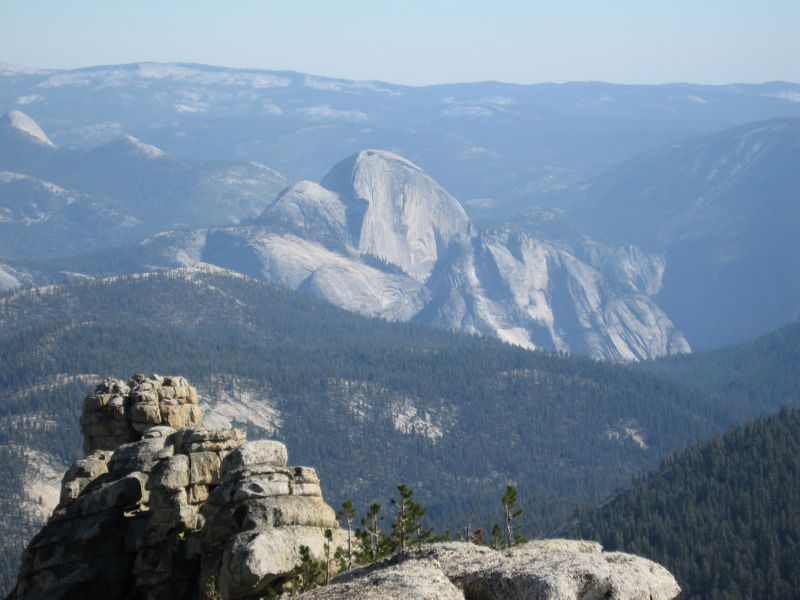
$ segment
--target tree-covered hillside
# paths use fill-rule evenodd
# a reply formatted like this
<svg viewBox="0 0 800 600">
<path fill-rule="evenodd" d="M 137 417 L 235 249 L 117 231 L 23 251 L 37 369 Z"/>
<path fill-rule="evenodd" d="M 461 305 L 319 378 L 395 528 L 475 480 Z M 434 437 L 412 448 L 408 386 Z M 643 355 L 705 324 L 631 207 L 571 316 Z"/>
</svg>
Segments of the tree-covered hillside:
<svg viewBox="0 0 800 600">
<path fill-rule="evenodd" d="M 800 585 L 800 428 L 800 410 L 784 410 L 778 415 L 753 421 L 726 434 L 698 444 L 673 459 L 665 461 L 660 470 L 649 476 L 637 478 L 631 489 L 596 511 L 583 517 L 572 532 L 580 537 L 597 539 L 607 547 L 644 555 L 665 565 L 677 578 L 684 591 L 683 597 L 702 599 L 796 599 Z"/>
<path fill-rule="evenodd" d="M 186 375 L 200 390 L 207 420 L 217 426 L 228 424 L 246 427 L 249 437 L 273 437 L 287 443 L 293 462 L 318 468 L 326 497 L 334 506 L 351 497 L 363 511 L 371 500 L 386 501 L 400 481 L 411 485 L 429 510 L 428 521 L 442 528 L 462 529 L 471 510 L 474 524 L 486 525 L 497 519 L 498 499 L 507 482 L 516 484 L 525 513 L 524 532 L 529 535 L 545 534 L 566 521 L 577 506 L 594 506 L 637 473 L 656 466 L 663 457 L 729 425 L 755 410 L 744 400 L 728 403 L 715 392 L 633 367 L 524 350 L 494 340 L 359 317 L 313 299 L 220 269 L 187 269 L 17 290 L 0 296 L 0 438 L 9 475 L 0 482 L 0 498 L 13 505 L 28 492 L 20 489 L 30 468 L 22 454 L 69 463 L 81 454 L 78 418 L 83 397 L 106 375 L 125 377 L 139 371 Z M 21 519 L 5 530 L 6 572 L 11 572 L 31 526 Z M 797 393 L 783 401 L 797 403 Z"/>
<path fill-rule="evenodd" d="M 713 397 L 716 405 L 725 406 L 731 416 L 731 423 L 774 411 L 787 404 L 794 405 L 800 400 L 800 322 L 795 322 L 753 340 L 717 350 L 677 356 L 639 363 L 636 368 L 682 384 Z"/>
<path fill-rule="evenodd" d="M 519 481 L 523 497 L 536 498 L 536 527 L 556 522 L 541 494 L 582 501 L 598 498 L 642 467 L 656 464 L 660 455 L 692 441 L 712 427 L 715 409 L 701 396 L 618 366 L 583 359 L 529 352 L 491 340 L 358 317 L 314 300 L 238 276 L 190 270 L 26 290 L 0 296 L 2 348 L 0 355 L 0 389 L 5 390 L 0 417 L 49 411 L 66 431 L 59 455 L 68 460 L 79 451 L 76 412 L 89 384 L 67 377 L 82 374 L 126 376 L 135 371 L 181 372 L 202 387 L 212 378 L 226 375 L 250 382 L 250 388 L 264 391 L 247 402 L 271 404 L 281 415 L 275 434 L 288 442 L 294 457 L 319 467 L 329 491 L 381 495 L 369 483 L 388 489 L 399 480 L 420 483 L 433 502 L 432 514 L 454 516 L 471 503 L 491 498 L 506 480 Z M 41 441 L 43 449 L 60 448 L 51 437 Z M 467 477 L 468 487 L 444 485 Z"/>
</svg>

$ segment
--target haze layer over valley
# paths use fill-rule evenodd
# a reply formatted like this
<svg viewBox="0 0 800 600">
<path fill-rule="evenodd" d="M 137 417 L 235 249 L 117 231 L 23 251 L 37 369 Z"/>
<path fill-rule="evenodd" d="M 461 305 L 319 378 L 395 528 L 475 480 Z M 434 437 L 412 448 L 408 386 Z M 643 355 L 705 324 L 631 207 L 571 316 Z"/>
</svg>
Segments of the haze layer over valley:
<svg viewBox="0 0 800 600">
<path fill-rule="evenodd" d="M 601 84 L 515 86 L 488 83 L 422 88 L 328 79 L 291 73 L 145 63 L 68 71 L 4 71 L 0 88 L 13 108 L 4 119 L 0 156 L 6 229 L 1 252 L 5 283 L 63 280 L 69 273 L 101 274 L 110 261 L 78 260 L 56 271 L 40 259 L 87 254 L 104 247 L 120 247 L 170 229 L 139 248 L 116 252 L 113 273 L 212 262 L 310 293 L 358 313 L 495 335 L 512 343 L 624 361 L 717 346 L 763 332 L 794 319 L 800 307 L 790 265 L 797 261 L 790 241 L 774 231 L 792 231 L 797 217 L 792 208 L 797 160 L 797 124 L 791 119 L 751 124 L 687 141 L 685 137 L 767 117 L 800 115 L 794 84 L 747 86 L 612 86 Z M 272 169 L 277 166 L 291 179 L 318 173 L 274 197 L 289 181 Z M 766 202 L 765 221 L 745 216 Z M 195 226 L 237 224 L 241 227 L 188 231 Z M 267 163 L 207 162 L 211 158 L 231 161 L 258 158 Z"/>
</svg>

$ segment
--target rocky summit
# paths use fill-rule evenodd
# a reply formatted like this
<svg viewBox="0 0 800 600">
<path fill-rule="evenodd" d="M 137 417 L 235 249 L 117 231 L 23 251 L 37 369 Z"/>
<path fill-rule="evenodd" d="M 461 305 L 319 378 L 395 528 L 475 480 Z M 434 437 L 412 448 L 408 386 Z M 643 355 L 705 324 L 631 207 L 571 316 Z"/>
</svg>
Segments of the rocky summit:
<svg viewBox="0 0 800 600">
<path fill-rule="evenodd" d="M 298 561 L 297 549 L 304 544 L 315 558 L 321 557 L 325 529 L 337 526 L 334 512 L 322 499 L 319 481 L 313 469 L 287 466 L 286 446 L 276 441 L 248 441 L 239 429 L 217 430 L 203 428 L 196 390 L 183 378 L 135 375 L 128 382 L 109 378 L 85 399 L 81 420 L 86 456 L 74 463 L 63 477 L 61 500 L 49 521 L 24 550 L 16 585 L 8 599 L 101 598 L 105 600 L 143 598 L 194 598 L 212 580 L 225 599 L 258 597 L 262 591 L 286 576 Z"/>
<path fill-rule="evenodd" d="M 60 502 L 46 524 L 24 550 L 16 583 L 6 600 L 65 599 L 142 600 L 216 598 L 235 600 L 279 595 L 290 583 L 292 573 L 302 560 L 301 545 L 315 561 L 326 555 L 326 530 L 331 530 L 333 545 L 346 545 L 334 511 L 324 502 L 317 473 L 309 467 L 289 467 L 286 446 L 274 440 L 248 441 L 239 429 L 204 429 L 197 391 L 184 378 L 135 375 L 127 381 L 106 378 L 84 402 L 81 420 L 85 453 L 63 476 Z M 341 574 L 332 584 L 304 594 L 302 598 L 404 598 L 671 599 L 681 592 L 674 579 L 663 567 L 637 556 L 605 552 L 594 542 L 550 540 L 531 542 L 502 552 L 469 543 L 438 543 L 404 551 L 379 562 Z"/>
</svg>

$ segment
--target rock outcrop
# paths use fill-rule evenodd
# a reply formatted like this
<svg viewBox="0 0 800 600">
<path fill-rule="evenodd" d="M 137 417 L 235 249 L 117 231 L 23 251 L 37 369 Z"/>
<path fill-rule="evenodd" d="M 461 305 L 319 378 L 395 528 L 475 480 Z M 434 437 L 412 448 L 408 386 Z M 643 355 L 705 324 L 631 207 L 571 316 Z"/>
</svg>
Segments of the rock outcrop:
<svg viewBox="0 0 800 600">
<path fill-rule="evenodd" d="M 195 600 L 202 597 L 229 600 L 252 600 L 279 593 L 291 585 L 291 574 L 302 561 L 301 545 L 308 548 L 310 559 L 320 561 L 328 552 L 326 533 L 333 534 L 332 547 L 345 546 L 334 511 L 323 500 L 319 478 L 311 467 L 289 467 L 286 447 L 277 441 L 247 441 L 239 429 L 204 429 L 196 391 L 184 378 L 134 375 L 129 381 L 106 379 L 85 401 L 81 420 L 86 456 L 73 464 L 63 476 L 60 502 L 50 519 L 24 550 L 16 584 L 7 599 Z M 527 599 L 556 600 L 613 598 L 617 600 L 669 600 L 681 591 L 666 569 L 641 557 L 603 551 L 598 543 L 549 539 L 531 542 L 502 552 L 469 543 L 436 543 L 401 552 L 374 564 L 342 574 L 330 585 L 299 596 L 308 599 Z"/>
<path fill-rule="evenodd" d="M 691 351 L 687 340 L 656 302 L 666 269 L 663 257 L 647 255 L 633 248 L 604 246 L 582 237 L 550 243 L 514 226 L 478 232 L 459 202 L 422 169 L 392 152 L 364 150 L 337 164 L 320 183 L 302 181 L 284 190 L 259 218 L 244 226 L 189 232 L 176 232 L 153 239 L 147 247 L 162 255 L 162 266 L 190 266 L 202 262 L 237 271 L 316 296 L 339 307 L 365 315 L 494 336 L 521 347 L 572 352 L 605 359 L 631 361 Z"/>
<path fill-rule="evenodd" d="M 203 581 L 214 576 L 224 599 L 256 596 L 271 584 L 285 577 L 300 561 L 299 546 L 309 547 L 312 557 L 324 556 L 324 530 L 338 528 L 334 511 L 323 501 L 318 477 L 313 469 L 306 467 L 287 467 L 286 449 L 280 442 L 247 442 L 231 453 L 222 461 L 219 471 L 220 483 L 210 495 L 201 510 L 205 523 L 201 544 Z"/>
<path fill-rule="evenodd" d="M 306 600 L 350 600 L 371 599 L 398 600 L 411 597 L 423 600 L 446 600 L 457 598 L 471 600 L 590 600 L 606 598 L 617 600 L 671 600 L 681 592 L 672 575 L 664 568 L 644 558 L 617 552 L 604 552 L 598 543 L 572 540 L 541 540 L 529 542 L 506 551 L 500 551 L 468 543 L 443 543 L 430 545 L 393 556 L 379 563 L 341 575 L 329 586 L 298 596 Z"/>
<path fill-rule="evenodd" d="M 142 433 L 157 425 L 162 425 L 175 428 L 195 427 L 201 425 L 202 417 L 196 390 L 182 377 L 145 376 L 137 373 L 128 383 L 117 379 L 108 379 L 98 386 L 94 393 L 85 399 L 81 419 L 81 427 L 84 438 L 84 450 L 87 454 L 97 450 L 112 450 L 141 438 Z"/>
<path fill-rule="evenodd" d="M 308 546 L 313 558 L 322 557 L 325 529 L 337 527 L 335 513 L 323 500 L 317 474 L 309 467 L 289 467 L 286 446 L 276 441 L 248 441 L 239 429 L 217 430 L 203 428 L 196 390 L 183 378 L 135 375 L 128 382 L 109 378 L 85 399 L 81 420 L 86 456 L 73 464 L 63 477 L 60 503 L 51 518 L 25 549 L 16 585 L 9 599 L 49 598 L 164 599 L 194 598 L 213 579 L 226 599 L 258 597 L 267 588 L 281 582 L 299 561 L 298 546 Z"/>
<path fill-rule="evenodd" d="M 386 564 L 377 569 L 367 569 L 359 570 L 334 584 L 302 594 L 297 597 L 306 600 L 406 600 L 412 598 L 416 600 L 464 600 L 465 594 L 445 576 L 436 560 L 421 559 L 404 561 L 397 564 Z"/>
</svg>

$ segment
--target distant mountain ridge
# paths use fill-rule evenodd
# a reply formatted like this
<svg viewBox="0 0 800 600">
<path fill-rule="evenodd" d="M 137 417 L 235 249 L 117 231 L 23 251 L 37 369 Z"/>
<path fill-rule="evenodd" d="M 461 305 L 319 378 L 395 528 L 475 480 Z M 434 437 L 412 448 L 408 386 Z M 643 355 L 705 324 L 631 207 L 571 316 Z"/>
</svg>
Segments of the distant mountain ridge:
<svg viewBox="0 0 800 600">
<path fill-rule="evenodd" d="M 631 249 L 605 247 L 587 240 L 573 246 L 552 243 L 506 229 L 479 232 L 472 224 L 460 203 L 420 168 L 404 158 L 386 151 L 366 150 L 339 162 L 320 183 L 300 182 L 285 190 L 256 220 L 239 227 L 170 233 L 156 237 L 145 247 L 150 265 L 159 253 L 162 266 L 190 266 L 204 261 L 312 294 L 339 306 L 362 314 L 496 336 L 517 345 L 583 353 L 598 358 L 631 360 L 689 351 L 688 343 L 651 298 L 660 288 L 663 266 L 658 259 Z"/>
<path fill-rule="evenodd" d="M 696 348 L 716 347 L 750 338 L 795 320 L 800 312 L 800 250 L 796 240 L 800 225 L 800 119 L 792 118 L 753 123 L 643 154 L 594 179 L 560 205 L 594 238 L 609 244 L 631 244 L 664 257 L 666 267 L 663 286 L 655 298 Z"/>
<path fill-rule="evenodd" d="M 793 206 L 797 157 L 792 123 L 800 116 L 800 85 L 787 82 L 720 86 L 687 85 L 631 86 L 591 83 L 524 85 L 488 83 L 411 87 L 378 82 L 358 82 L 287 72 L 151 63 L 36 72 L 11 68 L 0 71 L 0 104 L 41 118 L 47 138 L 61 146 L 53 150 L 18 127 L 14 137 L 31 139 L 3 157 L 5 144 L 0 142 L 0 169 L 57 185 L 79 200 L 69 205 L 52 198 L 42 202 L 60 209 L 50 222 L 27 219 L 27 241 L 4 234 L 3 259 L 52 257 L 53 247 L 72 253 L 128 244 L 160 231 L 239 223 L 256 217 L 282 187 L 265 168 L 243 163 L 219 168 L 204 162 L 202 172 L 187 166 L 189 158 L 263 159 L 294 177 L 321 181 L 328 166 L 365 148 L 386 148 L 423 166 L 458 199 L 480 241 L 436 246 L 457 249 L 445 259 L 429 240 L 413 249 L 402 235 L 380 238 L 350 230 L 366 204 L 341 196 L 345 220 L 335 214 L 342 206 L 319 204 L 331 214 L 311 213 L 315 234 L 288 215 L 284 230 L 273 224 L 264 252 L 272 255 L 270 275 L 366 313 L 497 334 L 514 343 L 630 359 L 719 346 L 762 333 L 794 319 L 800 310 L 797 270 L 800 266 L 791 242 L 798 218 Z M 182 255 L 170 265 L 192 264 L 205 258 L 260 274 L 262 261 L 254 246 L 230 230 L 214 229 L 212 244 L 196 231 L 172 253 Z M 80 153 L 92 172 L 77 159 L 65 167 L 31 170 L 30 164 L 50 163 L 70 145 L 96 149 Z M 92 227 L 65 234 L 79 211 L 103 205 Z M 334 293 L 338 272 L 353 272 L 355 294 Z M 574 193 L 579 201 L 547 214 L 553 194 Z M 306 204 L 291 209 L 310 211 L 311 184 L 291 191 Z M 525 258 L 520 235 L 541 243 Z M 532 228 L 515 216 L 538 207 Z M 290 246 L 302 268 L 284 269 Z M 245 237 L 259 236 L 263 222 L 251 221 Z M 538 268 L 538 281 L 561 282 L 551 287 L 523 279 Z M 321 252 L 328 267 L 319 271 Z M 430 270 L 433 253 L 439 268 Z M 61 233 L 46 236 L 49 226 Z M 129 166 L 114 169 L 114 160 Z"/>
<path fill-rule="evenodd" d="M 0 119 L 0 254 L 4 258 L 39 258 L 86 252 L 100 247 L 135 242 L 164 229 L 236 222 L 257 215 L 287 182 L 281 175 L 266 166 L 253 163 L 195 163 L 178 159 L 129 135 L 122 136 L 100 147 L 86 151 L 57 147 L 31 117 L 13 109 Z"/>
<path fill-rule="evenodd" d="M 28 112 L 42 123 L 55 144 L 94 147 L 125 131 L 179 157 L 203 160 L 253 160 L 270 165 L 292 180 L 319 180 L 336 161 L 367 147 L 388 148 L 422 165 L 476 216 L 489 219 L 535 201 L 541 193 L 558 189 L 594 175 L 640 152 L 751 121 L 800 115 L 800 84 L 787 82 L 716 86 L 685 84 L 646 86 L 585 82 L 520 85 L 491 82 L 414 87 L 375 81 L 354 81 L 279 70 L 239 69 L 193 64 L 139 63 L 50 71 L 0 70 L 0 111 L 13 108 Z"/>
<path fill-rule="evenodd" d="M 24 113 L 17 110 L 10 110 L 0 118 L 0 130 L 9 131 L 13 132 L 18 135 L 22 135 L 35 141 L 41 145 L 52 148 L 55 146 L 49 138 L 34 120 Z"/>
</svg>

